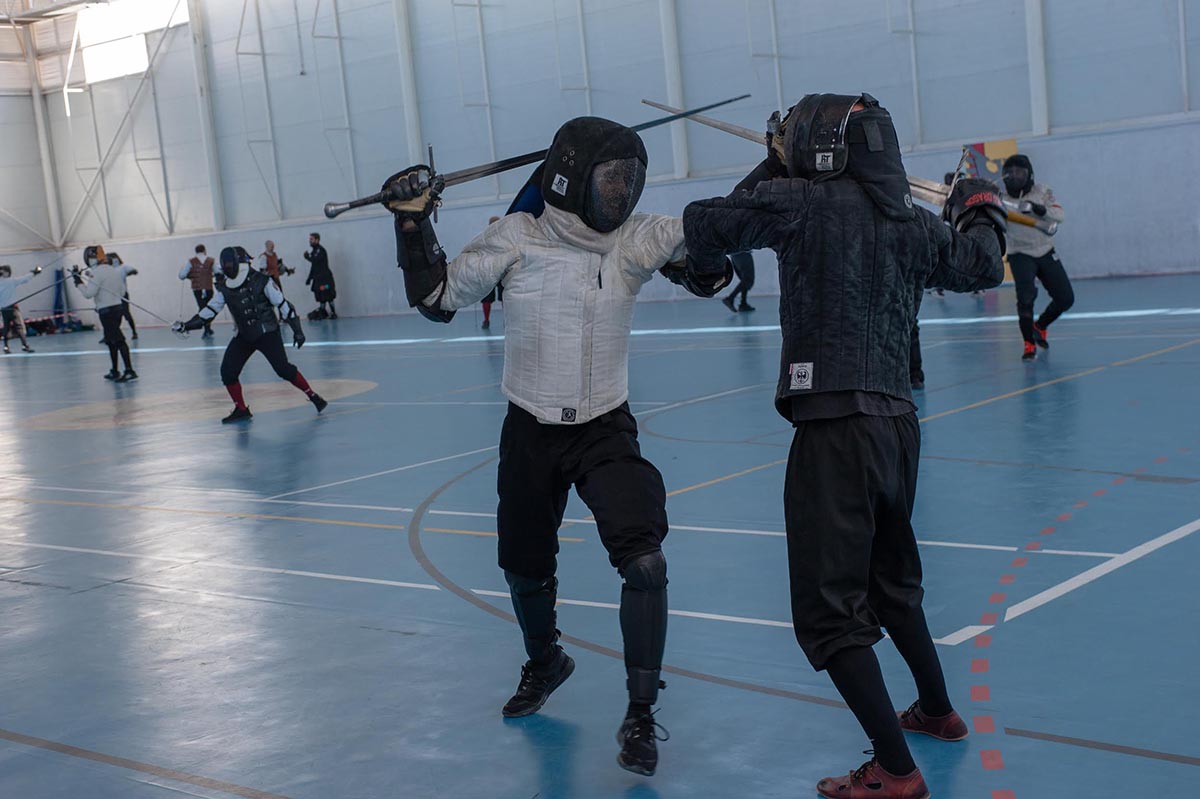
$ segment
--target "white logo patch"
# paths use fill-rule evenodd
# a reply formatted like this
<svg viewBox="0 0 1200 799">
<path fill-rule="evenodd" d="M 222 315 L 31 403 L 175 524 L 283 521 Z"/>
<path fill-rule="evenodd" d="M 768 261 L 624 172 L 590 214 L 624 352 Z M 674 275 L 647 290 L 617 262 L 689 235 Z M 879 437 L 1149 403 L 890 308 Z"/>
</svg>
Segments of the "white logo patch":
<svg viewBox="0 0 1200 799">
<path fill-rule="evenodd" d="M 560 174 L 556 174 L 551 188 L 555 192 L 561 195 L 565 196 L 568 188 L 568 179 Z"/>
<path fill-rule="evenodd" d="M 834 168 L 834 154 L 831 152 L 818 152 L 816 156 L 815 170 L 820 171 L 832 171 Z"/>
<path fill-rule="evenodd" d="M 790 386 L 791 390 L 808 390 L 813 388 L 813 362 L 807 362 L 805 363 L 794 363 L 790 365 Z"/>
<path fill-rule="evenodd" d="M 913 202 L 912 198 L 910 194 L 905 194 L 904 199 L 904 203 L 908 209 L 913 209 Z"/>
</svg>

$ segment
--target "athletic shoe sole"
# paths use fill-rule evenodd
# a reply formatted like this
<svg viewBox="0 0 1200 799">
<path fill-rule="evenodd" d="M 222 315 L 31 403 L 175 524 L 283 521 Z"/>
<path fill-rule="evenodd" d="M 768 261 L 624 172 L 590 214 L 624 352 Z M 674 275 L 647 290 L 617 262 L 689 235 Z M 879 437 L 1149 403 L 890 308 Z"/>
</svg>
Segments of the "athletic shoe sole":
<svg viewBox="0 0 1200 799">
<path fill-rule="evenodd" d="M 623 754 L 619 752 L 617 756 L 618 765 L 627 771 L 643 776 L 654 776 L 656 772 L 656 768 L 649 768 L 636 764 L 626 763 L 623 757 Z"/>
<path fill-rule="evenodd" d="M 506 718 L 518 718 L 532 715 L 541 709 L 554 691 L 559 687 L 570 677 L 574 670 L 575 666 L 574 660 L 568 654 L 566 665 L 557 681 L 548 690 L 543 697 L 541 702 L 529 709 L 518 713 L 505 712 L 502 708 L 502 715 Z"/>
</svg>

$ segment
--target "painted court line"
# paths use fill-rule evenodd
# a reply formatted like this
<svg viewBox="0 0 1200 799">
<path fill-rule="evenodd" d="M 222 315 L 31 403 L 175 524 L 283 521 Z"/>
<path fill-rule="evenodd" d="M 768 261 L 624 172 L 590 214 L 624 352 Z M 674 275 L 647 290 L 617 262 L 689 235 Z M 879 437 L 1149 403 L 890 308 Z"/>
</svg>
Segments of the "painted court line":
<svg viewBox="0 0 1200 799">
<path fill-rule="evenodd" d="M 499 336 L 462 336 L 441 338 L 430 337 L 422 338 L 374 339 L 352 341 L 311 341 L 306 344 L 309 348 L 335 348 L 385 346 L 402 346 L 418 344 L 447 344 L 498 341 L 503 339 Z M 1187 316 L 1200 315 L 1200 308 L 1163 308 L 1067 313 L 1059 321 L 1073 321 L 1170 316 Z M 779 325 L 760 325 L 643 329 L 632 331 L 631 336 L 671 336 L 733 333 L 737 334 L 775 332 L 780 330 Z M 977 317 L 920 319 L 922 326 L 957 326 L 996 323 L 1010 323 L 1019 319 L 1015 314 Z M 13 353 L 5 359 L 70 357 L 107 355 L 107 349 L 53 352 Z M 185 347 L 156 347 L 138 348 L 133 351 L 140 355 L 146 354 L 196 352 L 224 350 L 223 344 Z"/>
<path fill-rule="evenodd" d="M 1007 610 L 1003 619 L 1007 622 L 1017 618 L 1146 556 L 1170 544 L 1180 540 L 1200 530 L 1200 518 L 1136 547 L 1061 583 L 1011 606 Z"/>
<path fill-rule="evenodd" d="M 392 474 L 486 452 L 497 449 L 497 446 L 493 445 L 417 463 L 341 480 L 307 488 L 287 492 L 266 498 L 273 500 L 321 489 L 333 487 L 371 478 Z"/>
<path fill-rule="evenodd" d="M 6 730 L 0 730 L 0 739 L 14 743 L 115 767 L 155 776 L 175 782 L 249 799 L 289 799 L 284 796 L 235 784 L 99 752 Z"/>
</svg>

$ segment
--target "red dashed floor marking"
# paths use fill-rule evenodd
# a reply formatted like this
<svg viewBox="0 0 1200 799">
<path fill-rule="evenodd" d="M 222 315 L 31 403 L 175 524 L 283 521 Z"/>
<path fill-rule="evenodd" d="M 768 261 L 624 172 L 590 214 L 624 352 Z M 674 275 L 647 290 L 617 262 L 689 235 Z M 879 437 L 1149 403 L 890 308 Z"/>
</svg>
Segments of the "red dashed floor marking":
<svg viewBox="0 0 1200 799">
<path fill-rule="evenodd" d="M 981 750 L 980 755 L 984 770 L 1000 770 L 1004 768 L 1003 759 L 999 750 Z"/>
<path fill-rule="evenodd" d="M 984 770 L 995 771 L 1004 769 L 1004 761 L 1000 749 L 985 749 L 980 752 L 981 763 Z M 973 725 L 975 734 L 995 734 L 997 727 L 994 717 L 990 715 L 973 716 Z M 990 686 L 973 684 L 970 688 L 970 699 L 974 702 L 991 702 Z M 990 660 L 986 658 L 971 658 L 970 671 L 973 675 L 984 674 L 990 672 Z M 980 624 L 992 628 L 999 623 L 1002 614 L 995 612 L 982 613 Z M 974 646 L 978 649 L 987 649 L 993 644 L 993 635 L 984 633 L 974 637 Z M 1001 605 L 1007 601 L 1007 593 L 995 592 L 988 597 L 989 605 Z M 1015 793 L 1010 790 L 992 790 L 992 799 L 1016 799 Z M 999 576 L 1000 585 L 1012 585 L 1016 583 L 1017 574 L 1007 573 Z M 1012 560 L 1011 569 L 1023 568 L 1029 564 L 1029 557 L 1021 556 Z M 1024 550 L 1028 552 L 1040 551 L 1044 545 L 1036 539 L 1025 544 Z M 1046 526 L 1038 532 L 1043 537 L 1055 534 L 1056 526 Z M 1055 522 L 1064 522 L 1072 518 L 1071 512 L 1064 512 L 1055 517 Z M 1100 488 L 1092 491 L 1092 497 L 1104 497 L 1110 489 Z M 1121 485 L 1129 480 L 1124 475 L 1112 479 L 1112 485 Z M 1078 500 L 1072 506 L 1077 509 L 1088 506 L 1088 500 Z M 1135 475 L 1147 471 L 1144 466 L 1132 470 Z M 1153 462 L 1162 463 L 1168 459 L 1160 456 Z"/>
</svg>

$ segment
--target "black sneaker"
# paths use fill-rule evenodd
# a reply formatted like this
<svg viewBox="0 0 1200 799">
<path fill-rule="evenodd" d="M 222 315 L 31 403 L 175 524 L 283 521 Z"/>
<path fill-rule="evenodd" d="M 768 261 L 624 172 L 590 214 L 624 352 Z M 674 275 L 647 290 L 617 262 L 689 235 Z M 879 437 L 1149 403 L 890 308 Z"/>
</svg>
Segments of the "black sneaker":
<svg viewBox="0 0 1200 799">
<path fill-rule="evenodd" d="M 227 416 L 222 419 L 222 423 L 225 424 L 252 419 L 252 414 L 248 408 L 241 408 L 235 407 L 233 411 Z"/>
<path fill-rule="evenodd" d="M 489 330 L 490 328 L 490 321 L 488 320 L 484 320 L 481 325 L 481 329 L 484 330 Z"/>
<path fill-rule="evenodd" d="M 620 766 L 628 771 L 645 776 L 653 776 L 656 771 L 658 759 L 657 742 L 669 740 L 669 732 L 656 722 L 653 711 L 631 712 L 622 723 L 617 734 L 617 741 L 622 746 L 617 758 Z"/>
<path fill-rule="evenodd" d="M 27 345 L 22 348 L 23 352 L 28 353 L 32 353 L 35 351 Z M 7 346 L 6 348 L 5 347 L 7 353 Z"/>
<path fill-rule="evenodd" d="M 737 312 L 737 309 L 734 304 L 732 296 L 721 299 L 722 303 L 732 312 Z"/>
<path fill-rule="evenodd" d="M 738 312 L 752 312 L 756 310 L 756 308 L 743 301 L 738 307 Z"/>
<path fill-rule="evenodd" d="M 328 406 L 328 402 L 319 395 L 315 393 L 309 398 L 314 405 L 318 413 L 320 413 Z"/>
<path fill-rule="evenodd" d="M 131 369 L 127 369 L 122 376 L 121 381 L 124 382 L 130 381 L 138 379 L 138 375 L 135 371 Z"/>
<path fill-rule="evenodd" d="M 120 382 L 122 378 L 120 373 L 113 369 L 103 376 L 104 378 L 111 381 Z"/>
<path fill-rule="evenodd" d="M 3 353 L 6 354 L 10 354 L 10 349 L 7 345 L 3 345 Z"/>
<path fill-rule="evenodd" d="M 522 666 L 521 677 L 517 690 L 502 709 L 502 716 L 510 718 L 521 717 L 531 715 L 539 710 L 549 698 L 550 694 L 572 674 L 575 666 L 573 659 L 564 652 L 561 647 L 557 647 L 558 655 L 554 661 L 547 666 L 539 668 L 532 661 L 528 661 Z"/>
</svg>

